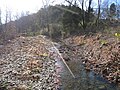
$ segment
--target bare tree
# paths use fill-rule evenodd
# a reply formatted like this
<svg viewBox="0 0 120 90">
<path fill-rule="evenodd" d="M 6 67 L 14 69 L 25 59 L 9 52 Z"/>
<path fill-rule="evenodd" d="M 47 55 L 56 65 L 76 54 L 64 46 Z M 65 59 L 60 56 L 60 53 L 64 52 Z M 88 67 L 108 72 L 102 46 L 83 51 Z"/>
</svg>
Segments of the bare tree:
<svg viewBox="0 0 120 90">
<path fill-rule="evenodd" d="M 2 26 L 4 26 L 3 29 L 3 34 L 2 35 L 4 42 L 8 41 L 10 39 L 14 38 L 16 35 L 16 28 L 14 22 L 12 20 L 12 11 L 8 8 L 6 8 L 5 17 L 4 15 L 5 21 L 4 19 L 5 24 Z"/>
<path fill-rule="evenodd" d="M 2 31 L 2 15 L 1 17 L 2 12 L 0 8 L 0 34 Z"/>
<path fill-rule="evenodd" d="M 101 13 L 101 18 L 107 19 L 108 17 L 109 19 L 109 0 L 104 0 L 102 4 L 101 5 L 102 12 Z"/>
<path fill-rule="evenodd" d="M 49 22 L 48 13 L 49 15 L 48 11 L 49 1 L 51 0 L 43 0 L 46 2 L 43 2 L 46 13 L 47 21 L 47 25 L 48 31 L 49 33 Z"/>
<path fill-rule="evenodd" d="M 88 11 L 88 21 L 90 21 L 91 7 L 92 1 L 93 0 L 89 0 Z"/>
<path fill-rule="evenodd" d="M 99 23 L 100 16 L 101 6 L 101 0 L 98 0 L 98 11 L 96 20 L 96 24 L 98 27 Z"/>
<path fill-rule="evenodd" d="M 15 22 L 16 32 L 19 33 L 20 33 L 20 30 L 18 26 L 18 20 L 20 17 L 19 13 L 17 11 L 16 13 L 13 18 L 14 18 Z"/>
<path fill-rule="evenodd" d="M 49 22 L 49 18 L 48 15 L 49 17 L 48 8 L 50 4 L 50 1 L 52 0 L 42 0 L 44 8 L 46 12 L 46 18 L 47 22 L 46 20 L 47 24 L 46 22 L 47 26 L 46 24 L 48 31 L 50 38 L 51 36 L 51 32 L 49 24 L 50 20 Z"/>
<path fill-rule="evenodd" d="M 85 15 L 84 4 L 85 2 L 86 1 L 82 0 L 81 4 L 82 6 L 82 13 L 83 23 L 84 24 L 82 25 L 84 30 L 86 28 L 85 19 Z"/>
<path fill-rule="evenodd" d="M 6 6 L 5 18 L 5 30 L 3 31 L 7 30 L 7 26 L 8 20 L 8 8 Z"/>
<path fill-rule="evenodd" d="M 82 24 L 80 21 L 80 24 L 84 30 L 85 30 L 90 21 L 90 18 L 92 17 L 90 17 L 92 9 L 91 4 L 92 6 L 92 1 L 94 0 L 70 0 L 72 1 L 68 0 L 64 0 L 67 2 L 71 5 L 75 6 L 73 3 L 72 5 L 73 1 L 79 3 L 80 4 L 79 8 L 80 6 L 82 13 Z M 73 13 L 76 14 L 78 13 Z M 88 2 L 88 6 L 87 4 Z M 72 10 L 71 12 L 73 12 Z M 87 17 L 86 18 L 86 16 L 87 16 Z"/>
</svg>

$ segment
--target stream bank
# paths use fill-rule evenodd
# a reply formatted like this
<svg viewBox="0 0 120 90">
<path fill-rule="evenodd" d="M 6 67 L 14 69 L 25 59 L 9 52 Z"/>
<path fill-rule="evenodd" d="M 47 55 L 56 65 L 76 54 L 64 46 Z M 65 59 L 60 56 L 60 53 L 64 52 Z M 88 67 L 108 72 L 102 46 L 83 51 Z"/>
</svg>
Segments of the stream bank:
<svg viewBox="0 0 120 90">
<path fill-rule="evenodd" d="M 28 37 L 23 37 L 21 36 L 11 41 L 8 45 L 4 46 L 0 49 L 0 89 L 3 90 L 120 90 L 120 88 L 115 84 L 110 83 L 102 77 L 101 78 L 102 73 L 98 72 L 100 75 L 96 75 L 97 72 L 93 69 L 94 65 L 96 65 L 96 64 L 88 60 L 89 54 L 91 52 L 93 52 L 96 47 L 96 43 L 98 47 L 101 48 L 100 45 L 102 44 L 97 42 L 99 41 L 93 40 L 93 37 L 90 39 L 84 36 L 77 36 L 70 38 L 68 38 L 64 40 L 64 44 L 60 43 L 61 45 L 57 44 L 54 43 L 59 50 L 65 60 L 75 76 L 75 78 L 73 78 L 68 70 L 62 61 L 52 44 L 51 41 L 46 39 L 42 36 Z M 113 73 L 117 70 L 119 71 L 119 54 L 118 56 L 115 65 L 118 68 L 113 68 Z M 119 46 L 119 43 L 114 43 L 114 40 L 112 45 L 117 45 L 115 48 Z M 101 66 L 101 63 L 96 61 L 97 64 L 100 64 L 97 66 Z M 117 49 L 116 53 L 120 54 L 119 53 L 119 49 Z M 92 51 L 90 50 L 93 45 Z M 105 43 L 104 47 L 107 47 Z M 92 41 L 94 41 L 95 42 L 93 44 Z M 109 69 L 112 66 L 110 65 Z M 96 52 L 92 54 L 94 55 Z M 114 63 L 112 64 L 114 67 Z M 107 68 L 106 66 L 103 68 Z M 103 52 L 99 53 L 102 54 Z M 89 61 L 89 64 L 87 64 L 88 62 Z M 102 70 L 102 68 L 99 69 Z"/>
<path fill-rule="evenodd" d="M 60 49 L 61 54 L 62 52 L 63 57 L 66 61 L 72 70 L 74 74 L 78 74 L 78 78 L 79 77 L 86 75 L 87 73 L 87 78 L 95 78 L 97 79 L 93 80 L 94 79 L 88 80 L 88 82 L 94 81 L 95 84 L 97 85 L 97 81 L 95 81 L 96 80 L 102 84 L 108 86 L 104 86 L 107 88 L 101 89 L 97 88 L 91 89 L 90 90 L 119 90 L 120 88 L 117 86 L 120 86 L 120 43 L 115 37 L 111 37 L 104 35 L 100 34 L 96 34 L 98 35 L 88 36 L 88 37 L 84 35 L 85 36 L 76 36 L 70 37 L 66 39 L 63 40 L 62 44 L 63 44 Z M 79 85 L 77 82 L 75 86 L 73 82 L 68 86 L 73 85 L 72 88 L 76 87 L 77 88 L 77 86 L 81 85 L 81 81 Z M 65 89 L 68 90 L 82 90 L 84 89 Z M 92 83 L 87 83 L 90 84 L 90 88 L 92 88 L 91 85 L 92 87 L 93 82 Z M 66 83 L 70 82 L 69 79 L 70 81 L 69 77 Z M 85 68 L 81 71 L 80 69 L 82 68 L 80 67 Z M 66 76 L 63 80 L 67 78 L 68 76 Z M 88 89 L 85 88 L 84 90 L 88 90 Z M 71 79 L 71 81 L 75 81 L 72 79 Z M 98 79 L 102 80 L 100 82 Z M 81 72 L 82 74 L 82 75 L 80 74 Z M 64 74 L 67 75 L 69 74 Z M 82 81 L 84 81 L 83 79 Z M 82 86 L 84 86 L 83 84 Z M 93 86 L 95 86 L 94 84 Z M 81 80 L 80 78 L 78 80 L 80 79 Z M 111 86 L 111 89 L 110 88 Z"/>
<path fill-rule="evenodd" d="M 0 49 L 0 90 L 56 90 L 60 87 L 58 87 L 58 82 L 56 68 L 56 64 L 55 66 L 56 60 L 53 58 L 52 53 L 53 52 L 50 52 L 49 48 L 53 47 L 52 46 L 49 40 L 40 35 L 40 36 L 29 37 L 25 37 L 21 36 L 16 38 L 16 39 L 10 41 L 7 45 L 3 46 Z"/>
</svg>

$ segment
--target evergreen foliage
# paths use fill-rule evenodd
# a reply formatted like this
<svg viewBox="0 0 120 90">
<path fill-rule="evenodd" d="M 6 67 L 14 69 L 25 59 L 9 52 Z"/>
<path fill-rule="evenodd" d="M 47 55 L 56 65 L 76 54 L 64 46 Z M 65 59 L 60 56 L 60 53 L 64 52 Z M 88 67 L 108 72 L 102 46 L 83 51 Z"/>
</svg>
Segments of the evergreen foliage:
<svg viewBox="0 0 120 90">
<path fill-rule="evenodd" d="M 110 6 L 110 15 L 113 19 L 113 16 L 117 15 L 116 14 L 116 7 L 115 3 L 112 3 Z"/>
<path fill-rule="evenodd" d="M 79 24 L 82 19 L 81 10 L 79 7 L 71 6 L 67 6 L 63 8 L 66 8 L 72 11 L 79 13 L 79 15 L 66 11 L 65 10 L 63 15 L 62 22 L 64 31 L 68 33 L 72 33 L 78 31 L 79 28 L 80 30 L 80 25 Z"/>
</svg>

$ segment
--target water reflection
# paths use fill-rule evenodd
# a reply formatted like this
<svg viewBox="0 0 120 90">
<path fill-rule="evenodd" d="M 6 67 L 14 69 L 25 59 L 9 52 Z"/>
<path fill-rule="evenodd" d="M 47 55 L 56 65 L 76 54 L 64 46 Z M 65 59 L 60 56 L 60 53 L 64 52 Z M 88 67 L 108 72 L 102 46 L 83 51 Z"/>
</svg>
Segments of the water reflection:
<svg viewBox="0 0 120 90">
<path fill-rule="evenodd" d="M 74 74 L 76 78 L 74 79 L 69 72 L 66 67 L 61 60 L 58 60 L 57 65 L 58 63 L 61 67 L 61 69 L 59 73 L 60 73 L 61 77 L 62 87 L 61 85 L 61 90 L 120 90 L 120 87 L 119 89 L 116 85 L 108 83 L 108 82 L 98 75 L 95 75 L 94 72 L 89 72 L 85 70 L 83 64 L 82 66 L 80 61 L 73 61 L 75 62 L 71 61 L 67 62 L 67 63 Z"/>
</svg>

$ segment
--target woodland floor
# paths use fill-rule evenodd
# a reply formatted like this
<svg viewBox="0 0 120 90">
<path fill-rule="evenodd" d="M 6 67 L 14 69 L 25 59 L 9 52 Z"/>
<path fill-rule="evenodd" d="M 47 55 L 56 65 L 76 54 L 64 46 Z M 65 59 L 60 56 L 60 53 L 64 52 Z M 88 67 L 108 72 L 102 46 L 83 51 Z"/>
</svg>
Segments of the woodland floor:
<svg viewBox="0 0 120 90">
<path fill-rule="evenodd" d="M 91 71 L 89 70 L 95 71 L 96 74 L 100 74 L 101 75 L 110 82 L 118 84 L 120 87 L 120 42 L 114 35 L 112 36 L 100 34 L 95 34 L 97 35 L 84 36 L 86 35 L 80 36 L 73 36 L 68 38 L 63 41 L 63 47 L 61 47 L 61 50 L 67 51 L 64 53 L 68 53 L 70 52 L 77 56 L 79 56 L 80 60 L 82 60 L 83 64 L 84 64 L 87 71 Z M 64 59 L 67 61 L 71 60 L 70 59 L 70 56 L 63 54 Z"/>
<path fill-rule="evenodd" d="M 59 75 L 57 75 L 57 70 L 56 72 L 57 66 L 55 65 L 56 61 L 54 56 L 54 52 L 50 51 L 51 47 L 53 47 L 53 46 L 50 41 L 50 40 L 44 38 L 44 36 L 26 37 L 21 36 L 11 41 L 6 45 L 4 46 L 0 46 L 0 90 L 57 90 L 59 87 Z M 79 56 L 88 71 L 93 70 L 97 73 L 95 74 L 100 74 L 108 80 L 108 81 L 113 82 L 119 85 L 120 85 L 120 42 L 117 38 L 113 36 L 113 37 L 107 35 L 99 34 L 95 34 L 97 35 L 85 36 L 86 35 L 80 36 L 74 36 L 67 38 L 62 41 L 61 46 L 58 50 L 62 53 L 64 60 L 69 61 L 71 56 L 68 55 L 69 52 L 73 53 L 74 55 Z"/>
<path fill-rule="evenodd" d="M 44 36 L 26 37 L 21 36 L 11 41 L 6 45 L 5 46 L 1 46 L 0 51 L 0 90 L 57 90 L 59 81 L 57 78 L 57 74 L 56 70 L 57 66 L 55 64 L 56 60 L 54 59 L 53 52 L 49 50 L 52 46 L 50 40 L 45 39 Z"/>
</svg>

